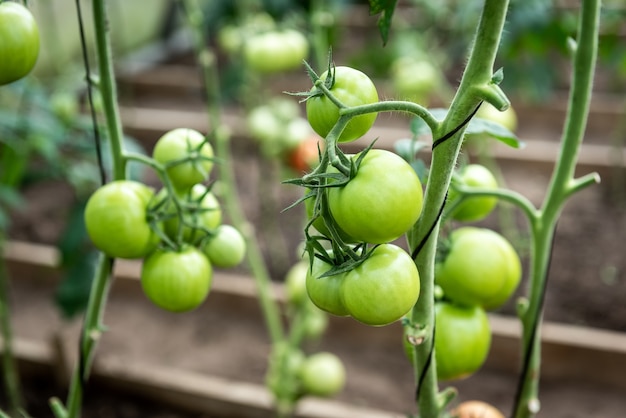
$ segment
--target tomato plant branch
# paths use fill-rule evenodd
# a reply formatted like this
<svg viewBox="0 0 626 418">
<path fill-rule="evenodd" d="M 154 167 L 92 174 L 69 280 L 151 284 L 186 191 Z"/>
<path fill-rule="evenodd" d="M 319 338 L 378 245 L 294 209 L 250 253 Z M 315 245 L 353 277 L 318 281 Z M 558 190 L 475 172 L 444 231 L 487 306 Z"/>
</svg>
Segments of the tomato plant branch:
<svg viewBox="0 0 626 418">
<path fill-rule="evenodd" d="M 110 279 L 114 261 L 111 257 L 101 254 L 98 263 L 95 277 L 90 293 L 80 342 L 78 363 L 74 370 L 71 382 L 65 410 L 58 399 L 51 399 L 52 410 L 57 417 L 75 418 L 79 416 L 82 403 L 85 382 L 87 381 L 98 341 L 103 330 L 102 319 L 111 281 Z M 93 14 L 100 79 L 99 85 L 102 96 L 105 115 L 109 136 L 113 166 L 113 176 L 116 181 L 126 178 L 125 161 L 123 155 L 123 136 L 117 101 L 116 89 L 108 27 L 108 22 L 104 0 L 93 0 Z"/>
<path fill-rule="evenodd" d="M 104 0 L 93 0 L 93 9 L 95 37 L 97 48 L 99 75 L 99 86 L 102 97 L 103 106 L 111 149 L 111 153 L 113 164 L 113 178 L 116 180 L 124 179 L 126 175 L 126 168 L 122 157 L 123 153 L 123 137 L 122 128 L 117 101 L 117 93 L 112 60 L 112 52 L 109 38 L 108 21 L 106 10 L 106 6 Z"/>
<path fill-rule="evenodd" d="M 421 418 L 436 418 L 441 416 L 444 406 L 439 400 L 436 370 L 436 354 L 434 348 L 434 265 L 441 210 L 444 204 L 453 171 L 462 143 L 464 127 L 447 140 L 439 143 L 433 150 L 430 174 L 425 193 L 423 211 L 420 219 L 407 236 L 412 253 L 420 243 L 424 243 L 415 260 L 421 277 L 421 294 L 411 313 L 411 322 L 423 326 L 427 331 L 424 341 L 415 347 L 415 371 L 418 387 L 416 396 Z M 493 77 L 493 66 L 506 16 L 509 1 L 487 0 L 483 9 L 472 50 L 459 87 L 445 119 L 433 132 L 433 138 L 442 138 L 448 133 L 456 129 L 476 108 L 487 97 L 479 95 L 481 90 L 474 87 L 490 84 Z"/>
<path fill-rule="evenodd" d="M 392 112 L 402 112 L 411 114 L 420 117 L 429 127 L 432 131 L 436 131 L 439 127 L 440 123 L 428 110 L 428 109 L 414 102 L 389 100 L 375 103 L 351 107 L 341 108 L 339 114 L 344 115 L 356 116 L 369 113 Z"/>
<path fill-rule="evenodd" d="M 214 55 L 212 59 L 198 59 L 202 70 L 208 102 L 207 107 L 216 147 L 216 153 L 222 161 L 218 169 L 223 184 L 222 193 L 229 214 L 235 227 L 241 231 L 246 238 L 248 263 L 257 286 L 261 306 L 272 343 L 276 343 L 284 339 L 284 332 L 277 304 L 272 297 L 270 288 L 271 280 L 257 241 L 254 237 L 254 232 L 244 214 L 237 192 L 237 185 L 233 167 L 233 159 L 230 148 L 230 134 L 222 124 L 220 114 L 221 98 L 219 94 L 219 82 L 216 65 L 216 60 Z M 197 17 L 187 21 L 194 34 L 194 46 L 199 57 L 213 56 L 205 44 L 201 25 L 199 25 Z M 202 16 L 201 8 L 196 0 L 184 0 L 186 13 L 198 16 Z"/>
<path fill-rule="evenodd" d="M 543 308 L 543 302 L 554 235 L 558 218 L 566 200 L 572 193 L 598 181 L 599 177 L 594 173 L 574 181 L 573 177 L 579 151 L 584 136 L 593 84 L 593 80 L 597 51 L 600 5 L 600 0 L 583 0 L 579 16 L 578 44 L 573 61 L 573 73 L 567 113 L 559 155 L 551 179 L 546 199 L 542 207 L 540 221 L 533 230 L 532 266 L 528 306 L 520 313 L 523 329 L 523 357 L 525 361 L 516 396 L 514 412 L 516 418 L 533 418 L 539 409 L 538 392 L 540 370 L 541 348 L 539 333 Z"/>
</svg>

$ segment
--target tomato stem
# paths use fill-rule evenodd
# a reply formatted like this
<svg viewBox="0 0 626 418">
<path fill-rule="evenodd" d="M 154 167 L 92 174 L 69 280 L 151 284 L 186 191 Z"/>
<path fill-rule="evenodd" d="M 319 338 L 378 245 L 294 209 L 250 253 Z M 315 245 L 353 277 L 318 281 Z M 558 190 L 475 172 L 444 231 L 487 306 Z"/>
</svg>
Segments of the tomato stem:
<svg viewBox="0 0 626 418">
<path fill-rule="evenodd" d="M 538 393 L 541 359 L 541 342 L 539 330 L 542 319 L 543 305 L 550 260 L 558 217 L 567 198 L 577 191 L 599 181 L 599 176 L 595 173 L 589 174 L 578 179 L 573 178 L 578 154 L 585 130 L 593 85 L 593 80 L 597 51 L 600 8 L 601 0 L 583 0 L 579 15 L 579 39 L 573 61 L 573 75 L 569 98 L 568 109 L 562 137 L 559 156 L 555 165 L 546 197 L 536 222 L 531 223 L 532 242 L 531 253 L 531 270 L 528 306 L 520 313 L 523 329 L 523 344 L 522 351 L 524 362 L 515 400 L 514 413 L 515 418 L 527 418 L 534 417 L 538 411 Z"/>
<path fill-rule="evenodd" d="M 426 335 L 423 343 L 415 347 L 415 372 L 418 388 L 416 396 L 421 418 L 438 418 L 444 412 L 438 394 L 438 386 L 436 368 L 436 355 L 434 349 L 434 266 L 441 211 L 460 150 L 465 125 L 451 137 L 434 148 L 429 179 L 426 187 L 423 210 L 420 220 L 407 235 L 412 254 L 420 243 L 425 242 L 415 259 L 421 278 L 421 295 L 411 313 L 411 322 L 425 327 Z M 441 123 L 427 122 L 433 131 L 433 138 L 441 138 L 458 127 L 476 108 L 483 98 L 476 86 L 486 86 L 492 79 L 494 62 L 506 16 L 509 1 L 487 0 L 484 6 L 469 59 L 460 84 L 446 117 Z"/>
</svg>

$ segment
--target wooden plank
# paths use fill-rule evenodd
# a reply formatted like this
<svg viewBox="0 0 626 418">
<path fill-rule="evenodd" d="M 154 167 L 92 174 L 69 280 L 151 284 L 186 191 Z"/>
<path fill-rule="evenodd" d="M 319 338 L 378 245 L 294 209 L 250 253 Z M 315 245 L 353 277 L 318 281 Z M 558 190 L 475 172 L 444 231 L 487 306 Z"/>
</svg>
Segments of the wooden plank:
<svg viewBox="0 0 626 418">
<path fill-rule="evenodd" d="M 549 379 L 575 378 L 588 380 L 620 388 L 626 390 L 626 350 L 626 334 L 607 330 L 600 330 L 582 326 L 544 322 L 542 330 L 543 364 L 542 376 Z M 520 363 L 519 357 L 521 332 L 519 322 L 516 318 L 506 317 L 493 313 L 489 315 L 492 327 L 493 340 L 491 352 L 485 368 L 516 374 Z M 54 272 L 58 262 L 58 251 L 48 246 L 21 242 L 8 242 L 5 251 L 5 257 L 11 266 L 34 269 L 37 273 L 29 277 L 40 280 L 57 280 L 56 276 L 48 274 Z M 215 302 L 224 301 L 223 306 L 256 307 L 256 286 L 253 279 L 244 274 L 223 273 L 216 272 L 211 296 Z M 120 260 L 116 263 L 114 291 L 121 292 L 141 292 L 139 280 L 140 262 L 130 260 Z M 344 319 L 331 316 L 330 337 L 343 338 L 350 336 L 357 338 L 359 334 L 368 332 L 368 328 Z M 399 325 L 393 324 L 376 331 L 377 338 L 397 341 L 399 333 Z M 284 289 L 281 283 L 273 282 L 272 287 L 272 295 L 280 301 L 284 301 Z M 29 274 L 19 276 L 28 281 Z"/>
</svg>

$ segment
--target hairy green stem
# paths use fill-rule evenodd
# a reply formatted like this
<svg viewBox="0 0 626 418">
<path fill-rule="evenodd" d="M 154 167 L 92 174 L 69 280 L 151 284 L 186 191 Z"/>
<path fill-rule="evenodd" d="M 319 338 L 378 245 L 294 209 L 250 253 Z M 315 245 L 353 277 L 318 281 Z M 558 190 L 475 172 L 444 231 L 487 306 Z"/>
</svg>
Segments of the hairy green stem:
<svg viewBox="0 0 626 418">
<path fill-rule="evenodd" d="M 2 364 L 4 381 L 7 398 L 9 415 L 17 414 L 23 405 L 23 400 L 21 392 L 19 375 L 13 353 L 13 338 L 12 327 L 10 319 L 10 311 L 8 290 L 9 284 L 9 278 L 5 263 L 4 255 L 4 236 L 0 234 L 0 323 L 3 346 L 3 357 Z"/>
<path fill-rule="evenodd" d="M 230 135 L 222 124 L 220 111 L 221 101 L 219 93 L 219 83 L 215 58 L 206 47 L 201 26 L 201 11 L 197 0 L 184 0 L 184 4 L 188 14 L 196 17 L 187 20 L 194 34 L 194 44 L 199 57 L 211 57 L 211 59 L 200 59 L 208 102 L 207 106 L 209 121 L 215 135 L 216 153 L 222 162 L 218 167 L 220 178 L 223 184 L 222 194 L 230 217 L 235 227 L 243 233 L 246 238 L 247 246 L 247 260 L 257 286 L 260 303 L 271 340 L 274 344 L 284 339 L 284 332 L 278 307 L 271 294 L 271 280 L 257 241 L 254 236 L 254 232 L 246 218 L 238 195 L 232 155 L 230 148 Z"/>
<path fill-rule="evenodd" d="M 113 179 L 120 180 L 126 178 L 126 166 L 123 156 L 123 135 L 121 122 L 117 100 L 117 91 L 114 72 L 108 26 L 109 22 L 107 17 L 105 0 L 93 0 L 93 10 L 95 37 L 97 49 L 99 76 L 99 88 L 102 96 L 103 106 L 111 149 L 113 165 Z"/>
<path fill-rule="evenodd" d="M 436 372 L 436 353 L 434 353 L 434 264 L 441 209 L 443 207 L 455 164 L 461 147 L 464 127 L 452 137 L 436 146 L 433 152 L 429 180 L 426 187 L 423 211 L 419 221 L 407 236 L 412 253 L 421 245 L 415 261 L 421 276 L 421 295 L 411 313 L 411 321 L 426 330 L 426 336 L 423 342 L 415 347 L 415 372 L 418 385 L 417 402 L 421 418 L 436 418 L 441 416 L 444 405 L 439 402 Z M 484 86 L 491 86 L 494 62 L 506 16 L 509 1 L 495 0 L 486 0 L 476 34 L 473 48 L 459 87 L 445 119 L 433 133 L 435 139 L 440 138 L 457 127 L 472 113 L 482 100 L 487 99 L 484 95 Z"/>
<path fill-rule="evenodd" d="M 529 418 L 535 416 L 539 409 L 538 397 L 541 351 L 539 334 L 543 308 L 543 301 L 553 240 L 559 215 L 566 200 L 572 193 L 598 180 L 598 176 L 593 174 L 577 180 L 573 178 L 578 154 L 585 130 L 592 90 L 597 50 L 600 7 L 600 0 L 583 0 L 580 14 L 578 46 L 575 53 L 573 73 L 567 113 L 558 159 L 552 175 L 546 199 L 542 207 L 540 219 L 533 226 L 532 270 L 530 280 L 530 291 L 528 308 L 520 314 L 523 328 L 523 358 L 527 360 L 518 391 L 514 413 L 516 418 Z"/>
<path fill-rule="evenodd" d="M 70 418 L 80 417 L 84 389 L 84 385 L 88 378 L 96 348 L 103 328 L 102 320 L 111 282 L 111 275 L 114 260 L 104 254 L 100 254 L 95 276 L 86 310 L 79 350 L 79 362 L 73 372 L 65 412 L 57 400 L 51 400 L 53 411 L 58 416 Z M 123 136 L 117 101 L 117 95 L 109 36 L 107 15 L 104 0 L 93 0 L 93 14 L 99 73 L 99 86 L 102 96 L 107 128 L 111 149 L 113 178 L 117 180 L 126 179 L 126 162 L 123 151 Z"/>
</svg>

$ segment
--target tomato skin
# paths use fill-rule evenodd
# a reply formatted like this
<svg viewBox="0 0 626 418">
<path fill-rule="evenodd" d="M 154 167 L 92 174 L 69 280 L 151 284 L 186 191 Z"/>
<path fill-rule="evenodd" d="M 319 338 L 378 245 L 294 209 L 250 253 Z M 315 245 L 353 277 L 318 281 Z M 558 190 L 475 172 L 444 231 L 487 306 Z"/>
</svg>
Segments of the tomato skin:
<svg viewBox="0 0 626 418">
<path fill-rule="evenodd" d="M 120 180 L 106 184 L 95 191 L 89 199 L 86 206 L 84 216 L 87 231 L 94 245 L 109 256 L 118 258 L 142 258 L 155 249 L 159 242 L 159 237 L 152 229 L 147 220 L 148 207 L 154 194 L 152 189 L 141 183 L 128 180 Z"/>
<path fill-rule="evenodd" d="M 404 100 L 408 99 L 420 103 L 427 103 L 430 95 L 440 87 L 441 81 L 437 68 L 429 61 L 412 57 L 400 57 L 393 62 L 391 68 L 391 78 L 395 92 Z"/>
<path fill-rule="evenodd" d="M 435 339 L 435 356 L 437 364 L 437 375 L 439 380 L 448 380 L 461 379 L 467 377 L 479 369 L 486 359 L 489 352 L 491 341 L 491 332 L 489 322 L 485 311 L 478 306 L 470 307 L 464 307 L 445 302 L 436 302 L 435 307 L 435 320 L 436 324 Z"/>
<path fill-rule="evenodd" d="M 291 70 L 300 67 L 308 55 L 309 49 L 308 41 L 304 35 L 296 30 L 290 29 L 284 29 L 282 30 L 274 30 L 261 33 L 254 35 L 247 39 L 243 47 L 243 54 L 245 61 L 250 68 L 261 73 L 273 73 Z"/>
<path fill-rule="evenodd" d="M 328 201 L 331 212 L 336 222 L 345 233 L 357 240 L 374 244 L 390 242 L 403 235 L 415 224 L 421 213 L 423 198 L 421 182 L 412 167 L 399 156 L 387 150 L 371 149 L 363 159 L 355 177 L 342 187 L 332 187 L 328 189 Z"/>
<path fill-rule="evenodd" d="M 505 416 L 495 407 L 485 402 L 473 400 L 474 401 L 466 401 L 460 404 L 451 412 L 452 418 L 505 418 Z"/>
<path fill-rule="evenodd" d="M 203 248 L 204 253 L 215 267 L 226 268 L 231 268 L 240 264 L 244 259 L 246 252 L 246 241 L 242 234 L 234 227 L 230 225 L 224 224 L 216 228 L 216 235 L 210 239 Z"/>
<path fill-rule="evenodd" d="M 511 106 L 504 111 L 500 111 L 492 105 L 488 103 L 483 103 L 476 115 L 477 117 L 498 123 L 508 129 L 509 131 L 514 132 L 517 128 L 518 121 L 517 120 L 517 116 L 512 106 Z"/>
<path fill-rule="evenodd" d="M 457 303 L 469 306 L 477 305 L 492 309 L 499 306 L 507 300 L 518 285 L 521 278 L 521 262 L 515 250 L 507 240 L 496 232 L 485 228 L 469 227 L 462 227 L 450 233 L 450 249 L 443 262 L 437 264 L 435 274 L 436 282 L 443 290 L 446 297 Z"/>
<path fill-rule="evenodd" d="M 2 2 L 0 5 L 0 64 L 0 85 L 9 84 L 22 78 L 29 74 L 35 65 L 38 57 L 40 44 L 39 31 L 37 23 L 30 11 L 20 3 L 14 2 Z"/>
<path fill-rule="evenodd" d="M 345 277 L 345 273 L 324 277 L 320 277 L 332 268 L 333 266 L 315 256 L 311 270 L 307 271 L 306 284 L 306 289 L 310 299 L 317 307 L 324 311 L 337 316 L 348 316 L 349 313 L 343 303 L 341 295 L 341 288 L 342 282 Z"/>
<path fill-rule="evenodd" d="M 375 248 L 369 258 L 352 270 L 346 273 L 341 285 L 341 299 L 348 312 L 355 320 L 371 326 L 381 326 L 389 324 L 401 318 L 415 305 L 420 293 L 420 280 L 418 271 L 411 257 L 401 248 L 392 244 L 384 244 Z"/>
<path fill-rule="evenodd" d="M 294 264 L 287 272 L 285 279 L 285 289 L 288 302 L 294 305 L 299 305 L 308 299 L 306 287 L 306 280 L 309 267 L 309 262 L 306 260 L 301 260 Z"/>
<path fill-rule="evenodd" d="M 184 128 L 176 128 L 164 134 L 156 143 L 153 152 L 153 158 L 158 162 L 164 165 L 196 154 L 209 159 L 214 158 L 214 152 L 210 143 L 205 140 L 205 136 L 199 132 L 192 129 Z M 183 162 L 173 165 L 167 168 L 167 173 L 174 186 L 178 189 L 182 190 L 186 190 L 190 188 L 195 184 L 203 182 L 208 178 L 213 166 L 213 161 L 203 159 Z"/>
<path fill-rule="evenodd" d="M 182 238 L 184 242 L 193 243 L 204 237 L 206 232 L 202 229 L 212 230 L 216 228 L 221 224 L 222 218 L 222 214 L 221 207 L 219 202 L 212 192 L 208 191 L 206 186 L 199 184 L 195 184 L 190 190 L 185 193 L 180 193 L 179 196 L 190 208 L 191 212 L 185 213 L 183 215 L 184 224 L 182 228 Z M 165 232 L 170 238 L 176 240 L 180 222 L 176 215 L 164 222 Z M 166 210 L 170 213 L 174 215 L 176 211 L 173 201 L 166 202 Z M 165 198 L 167 191 L 163 189 L 159 193 L 158 199 Z"/>
<path fill-rule="evenodd" d="M 172 312 L 185 312 L 195 309 L 205 300 L 208 295 L 212 281 L 212 267 L 206 256 L 195 247 L 188 246 L 179 251 L 175 251 L 163 249 L 157 249 L 144 260 L 141 273 L 141 282 L 143 290 L 147 297 L 159 307 Z"/>
<path fill-rule="evenodd" d="M 318 352 L 308 357 L 301 366 L 299 371 L 299 375 L 303 389 L 306 393 L 317 396 L 331 396 L 336 394 L 342 390 L 345 384 L 346 374 L 342 361 L 335 355 L 329 352 Z"/>
<path fill-rule="evenodd" d="M 493 197 L 467 197 L 455 208 L 451 214 L 453 219 L 466 222 L 480 221 L 490 214 L 497 204 L 499 199 Z M 478 164 L 469 164 L 461 169 L 459 175 L 459 179 L 463 185 L 471 188 L 492 189 L 498 189 L 498 184 L 496 179 L 489 169 L 482 165 Z M 449 201 L 455 199 L 458 194 L 454 188 L 450 188 L 449 195 Z"/>
<path fill-rule="evenodd" d="M 345 105 L 350 107 L 374 103 L 378 101 L 378 94 L 375 86 L 368 76 L 358 70 L 343 66 L 337 66 L 335 70 L 335 82 L 330 90 L 337 99 Z M 316 133 L 325 138 L 339 119 L 339 108 L 324 95 L 311 97 L 306 102 L 306 111 L 309 122 Z M 363 136 L 373 125 L 377 116 L 376 112 L 355 116 L 347 125 L 338 139 L 339 142 L 351 142 Z M 319 77 L 324 80 L 328 77 L 328 70 Z"/>
</svg>

